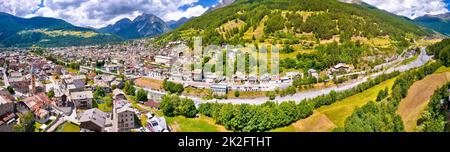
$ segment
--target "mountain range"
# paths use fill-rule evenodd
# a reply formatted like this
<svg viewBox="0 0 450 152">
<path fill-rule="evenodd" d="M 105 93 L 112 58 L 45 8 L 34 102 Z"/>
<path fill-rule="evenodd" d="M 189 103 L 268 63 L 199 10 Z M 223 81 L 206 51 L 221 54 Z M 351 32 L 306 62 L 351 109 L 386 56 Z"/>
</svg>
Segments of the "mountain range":
<svg viewBox="0 0 450 152">
<path fill-rule="evenodd" d="M 117 36 L 98 32 L 92 29 L 75 26 L 63 20 L 59 19 L 43 17 L 23 18 L 18 17 L 5 13 L 0 13 L 0 47 L 26 47 L 34 45 L 47 47 L 70 46 L 90 45 L 108 43 L 118 42 L 122 40 Z"/>
<path fill-rule="evenodd" d="M 181 17 L 183 18 L 178 19 L 180 20 L 174 21 L 170 21 L 166 23 L 168 24 L 169 28 L 174 29 L 175 29 L 179 27 L 187 22 L 188 22 L 193 19 L 191 18 Z"/>
<path fill-rule="evenodd" d="M 123 38 L 124 39 L 133 39 L 145 37 L 150 37 L 162 34 L 167 32 L 170 31 L 169 25 L 157 16 L 150 14 L 142 14 L 134 19 L 133 21 L 127 18 L 122 19 L 112 25 L 108 25 L 107 27 L 101 28 L 98 31 L 106 33 L 109 33 L 117 35 Z M 178 27 L 176 26 L 174 25 L 174 27 Z"/>
<path fill-rule="evenodd" d="M 166 22 L 154 15 L 145 13 L 132 20 L 127 18 L 122 19 L 111 25 L 98 29 L 76 26 L 60 19 L 43 17 L 23 18 L 0 12 L 0 47 L 26 47 L 34 45 L 47 47 L 70 46 L 90 45 L 119 42 L 124 40 L 158 36 L 164 34 L 159 40 L 165 41 L 180 40 L 187 40 L 193 36 L 203 36 L 206 43 L 230 43 L 234 44 L 258 41 L 262 42 L 266 41 L 279 43 L 283 41 L 288 42 L 298 39 L 312 41 L 328 40 L 336 36 L 343 40 L 353 37 L 377 37 L 388 36 L 397 41 L 404 39 L 408 33 L 421 36 L 433 34 L 426 27 L 447 35 L 450 33 L 449 24 L 449 14 L 431 16 L 429 15 L 417 18 L 413 21 L 405 17 L 395 15 L 364 3 L 359 0 L 310 0 L 306 1 L 296 0 L 224 0 L 217 5 L 211 8 L 201 16 L 193 18 L 180 18 L 179 20 Z M 312 37 L 303 33 L 312 33 Z"/>
<path fill-rule="evenodd" d="M 427 15 L 414 19 L 414 21 L 424 26 L 434 30 L 448 36 L 450 36 L 450 13 L 445 13 L 447 14 L 431 15 Z"/>
</svg>

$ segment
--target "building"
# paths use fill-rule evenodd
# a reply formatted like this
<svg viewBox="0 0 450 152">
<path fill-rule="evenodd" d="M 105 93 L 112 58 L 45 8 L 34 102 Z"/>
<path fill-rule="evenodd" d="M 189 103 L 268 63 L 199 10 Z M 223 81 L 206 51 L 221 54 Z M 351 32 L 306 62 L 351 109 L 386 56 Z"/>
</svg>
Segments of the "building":
<svg viewBox="0 0 450 152">
<path fill-rule="evenodd" d="M 151 132 L 170 132 L 170 131 L 167 125 L 166 121 L 164 117 L 160 117 L 154 116 L 147 120 L 147 124 L 146 128 Z"/>
<path fill-rule="evenodd" d="M 88 109 L 92 108 L 93 97 L 93 93 L 90 91 L 84 91 L 80 92 L 74 92 L 70 93 L 71 100 L 75 105 L 77 108 L 82 109 Z"/>
<path fill-rule="evenodd" d="M 111 65 L 106 65 L 104 66 L 107 72 L 116 72 L 123 66 L 118 65 L 114 65 L 110 64 Z"/>
<path fill-rule="evenodd" d="M 14 112 L 15 107 L 14 98 L 11 96 L 5 91 L 0 91 L 0 132 L 12 132 L 14 124 L 16 124 L 16 116 Z"/>
<path fill-rule="evenodd" d="M 87 110 L 80 116 L 79 123 L 80 121 L 80 127 L 82 131 L 93 132 L 104 132 L 106 127 L 109 125 L 107 119 L 108 121 L 108 115 L 104 112 L 96 108 L 91 109 Z"/>
<path fill-rule="evenodd" d="M 156 63 L 159 64 L 170 65 L 172 61 L 173 58 L 168 56 L 164 56 L 158 55 L 154 57 Z"/>
<path fill-rule="evenodd" d="M 14 108 L 15 106 L 14 102 L 14 98 L 5 91 L 0 91 L 0 116 L 7 113 L 11 113 L 14 112 Z"/>
<path fill-rule="evenodd" d="M 308 75 L 312 77 L 314 77 L 318 79 L 319 77 L 319 73 L 314 69 L 309 69 L 308 71 Z"/>
<path fill-rule="evenodd" d="M 135 128 L 134 119 L 136 110 L 132 108 L 132 105 L 126 100 L 115 100 L 113 106 L 113 130 L 117 132 L 130 132 L 132 128 L 133 129 Z"/>
<path fill-rule="evenodd" d="M 26 105 L 28 109 L 32 112 L 33 112 L 36 121 L 42 124 L 46 123 L 52 115 L 57 115 L 54 113 L 52 113 L 54 105 L 55 107 L 56 105 L 56 103 L 48 98 L 46 94 L 44 93 L 39 93 L 39 94 L 23 99 L 23 101 Z"/>
<path fill-rule="evenodd" d="M 228 91 L 228 86 L 224 85 L 211 85 L 211 90 L 212 90 L 214 94 L 219 95 L 226 95 Z"/>
<path fill-rule="evenodd" d="M 114 89 L 116 90 L 113 90 L 113 99 L 116 100 L 126 100 L 126 98 L 125 94 L 122 90 L 118 89 Z"/>
<path fill-rule="evenodd" d="M 151 99 L 144 103 L 145 106 L 154 108 L 155 109 L 159 109 L 160 103 L 155 101 Z"/>
</svg>

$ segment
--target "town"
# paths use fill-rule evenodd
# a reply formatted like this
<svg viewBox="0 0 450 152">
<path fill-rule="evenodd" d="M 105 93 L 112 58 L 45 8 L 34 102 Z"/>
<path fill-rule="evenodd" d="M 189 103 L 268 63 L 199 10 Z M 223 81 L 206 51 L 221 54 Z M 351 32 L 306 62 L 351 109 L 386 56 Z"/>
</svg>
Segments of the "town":
<svg viewBox="0 0 450 152">
<path fill-rule="evenodd" d="M 164 118 L 155 115 L 154 111 L 158 109 L 158 103 L 151 99 L 141 102 L 140 107 L 136 107 L 136 101 L 130 100 L 124 92 L 119 89 L 126 85 L 124 79 L 114 75 L 98 74 L 93 73 L 83 74 L 71 72 L 72 69 L 57 64 L 33 53 L 23 50 L 10 51 L 2 52 L 0 59 L 2 67 L 0 69 L 2 75 L 0 84 L 3 86 L 0 92 L 0 119 L 0 132 L 23 131 L 33 128 L 37 132 L 52 132 L 56 131 L 83 132 L 169 132 L 170 130 Z"/>
</svg>

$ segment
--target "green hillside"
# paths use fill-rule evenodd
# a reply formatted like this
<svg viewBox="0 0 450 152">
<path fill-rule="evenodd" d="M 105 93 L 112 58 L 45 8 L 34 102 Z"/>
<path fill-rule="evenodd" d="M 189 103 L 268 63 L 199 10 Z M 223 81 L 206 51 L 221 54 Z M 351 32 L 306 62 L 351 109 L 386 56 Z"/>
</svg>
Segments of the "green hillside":
<svg viewBox="0 0 450 152">
<path fill-rule="evenodd" d="M 0 12 L 0 35 L 0 47 L 27 47 L 35 45 L 45 47 L 77 46 L 102 44 L 121 41 L 121 39 L 115 35 L 99 33 L 91 29 L 78 27 L 59 19 L 42 17 L 24 18 L 17 17 L 9 14 Z"/>
<path fill-rule="evenodd" d="M 406 48 L 410 46 L 413 41 L 435 33 L 417 25 L 409 19 L 380 10 L 366 4 L 353 4 L 343 3 L 336 0 L 239 0 L 228 6 L 220 8 L 193 19 L 177 29 L 158 38 L 156 42 L 163 44 L 172 41 L 183 40 L 188 42 L 192 47 L 192 38 L 200 35 L 203 39 L 203 45 L 216 44 L 246 45 L 253 44 L 259 46 L 267 44 L 277 45 L 280 49 L 280 59 L 281 72 L 288 71 L 306 71 L 311 68 L 322 71 L 339 63 L 346 63 L 352 65 L 357 69 L 363 69 L 384 63 L 389 58 L 400 53 Z M 254 56 L 256 52 L 243 51 Z"/>
<path fill-rule="evenodd" d="M 333 40 L 344 42 L 356 38 L 372 38 L 389 36 L 391 40 L 401 43 L 417 36 L 429 35 L 426 30 L 416 25 L 410 20 L 403 17 L 400 17 L 364 4 L 360 5 L 343 3 L 335 0 L 239 0 L 229 6 L 212 11 L 185 24 L 176 30 L 162 37 L 159 41 L 164 42 L 181 39 L 188 40 L 193 36 L 202 36 L 205 44 L 218 44 L 222 43 L 235 44 L 239 44 L 252 43 L 256 41 L 261 42 L 270 42 L 274 44 L 316 43 L 320 41 Z"/>
</svg>

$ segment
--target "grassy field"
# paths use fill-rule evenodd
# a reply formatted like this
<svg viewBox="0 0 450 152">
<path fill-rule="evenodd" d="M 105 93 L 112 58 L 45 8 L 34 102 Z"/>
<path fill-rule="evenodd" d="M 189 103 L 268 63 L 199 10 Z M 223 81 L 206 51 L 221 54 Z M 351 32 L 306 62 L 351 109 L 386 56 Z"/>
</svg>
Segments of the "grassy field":
<svg viewBox="0 0 450 152">
<path fill-rule="evenodd" d="M 146 78 L 138 78 L 140 79 L 136 79 L 134 83 L 138 86 L 141 87 L 145 88 L 158 89 L 156 90 L 162 89 L 162 82 L 164 81 L 152 79 Z"/>
<path fill-rule="evenodd" d="M 69 122 L 65 122 L 65 123 L 59 126 L 56 130 L 56 132 L 80 132 L 80 128 L 79 126 Z"/>
<path fill-rule="evenodd" d="M 328 118 L 328 117 L 321 113 L 316 111 L 314 111 L 314 113 L 306 119 L 303 119 L 296 122 L 288 126 L 272 130 L 272 132 L 327 132 L 332 131 L 332 129 L 336 127 Z"/>
<path fill-rule="evenodd" d="M 405 127 L 405 131 L 411 132 L 415 130 L 417 126 L 417 122 L 422 112 L 427 106 L 429 102 L 431 97 L 434 93 L 435 90 L 443 86 L 447 82 L 449 82 L 450 73 L 435 73 L 421 80 L 416 82 L 412 85 L 408 91 L 408 96 L 401 101 L 397 111 L 397 114 L 401 116 Z"/>
<path fill-rule="evenodd" d="M 187 118 L 182 116 L 178 116 L 176 117 L 165 117 L 169 126 L 171 126 L 173 132 L 223 132 L 227 131 L 223 126 L 217 125 L 213 119 L 205 116 L 201 116 L 198 118 Z"/>
<path fill-rule="evenodd" d="M 440 68 L 434 73 L 441 73 L 450 72 L 450 67 L 446 67 L 444 66 Z"/>
<path fill-rule="evenodd" d="M 193 96 L 204 97 L 212 94 L 212 90 L 208 89 L 199 89 L 190 87 L 186 87 L 188 88 L 185 88 L 183 93 L 184 95 Z"/>
<path fill-rule="evenodd" d="M 77 74 L 80 72 L 78 70 L 70 68 L 67 68 L 67 71 L 70 73 Z"/>
<path fill-rule="evenodd" d="M 335 124 L 340 127 L 344 126 L 345 120 L 346 118 L 352 114 L 356 107 L 361 107 L 366 104 L 370 101 L 375 101 L 379 91 L 384 89 L 387 87 L 390 89 L 393 85 L 395 81 L 395 77 L 371 88 L 363 92 L 347 98 L 345 99 L 326 106 L 322 106 L 322 107 L 317 109 L 317 111 L 324 114 Z"/>
<path fill-rule="evenodd" d="M 235 97 L 235 92 L 233 91 L 229 91 L 227 94 L 227 98 L 230 99 L 236 98 L 245 99 L 249 99 L 253 98 L 264 97 L 266 96 L 266 92 L 258 91 L 240 91 L 239 94 L 240 94 L 239 97 Z"/>
<path fill-rule="evenodd" d="M 98 109 L 104 112 L 112 112 L 112 106 L 109 106 L 105 103 L 101 104 L 98 104 Z"/>
<path fill-rule="evenodd" d="M 312 115 L 305 119 L 300 120 L 289 126 L 273 130 L 273 131 L 292 132 L 324 132 L 331 131 L 338 126 L 343 126 L 347 117 L 349 117 L 357 107 L 361 107 L 366 104 L 370 101 L 375 101 L 379 91 L 385 89 L 386 87 L 391 88 L 396 78 L 393 78 L 371 88 L 363 92 L 334 103 L 330 105 L 319 107 L 321 108 L 316 109 Z"/>
</svg>

